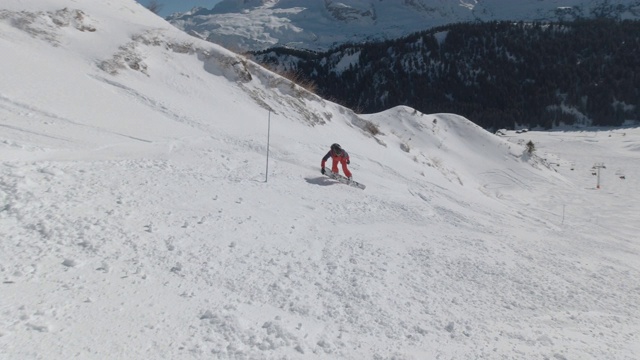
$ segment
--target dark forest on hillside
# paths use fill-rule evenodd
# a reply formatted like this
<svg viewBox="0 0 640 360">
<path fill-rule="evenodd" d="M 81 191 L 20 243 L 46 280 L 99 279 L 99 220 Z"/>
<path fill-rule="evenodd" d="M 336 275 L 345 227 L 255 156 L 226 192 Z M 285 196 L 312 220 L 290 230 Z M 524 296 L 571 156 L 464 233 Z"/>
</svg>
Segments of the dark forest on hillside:
<svg viewBox="0 0 640 360">
<path fill-rule="evenodd" d="M 275 48 L 253 54 L 256 60 L 272 68 L 278 67 L 314 83 L 318 94 L 362 113 L 374 113 L 399 105 L 407 105 L 425 113 L 449 112 L 463 115 L 486 129 L 511 128 L 519 126 L 551 128 L 560 124 L 581 124 L 619 127 L 625 120 L 640 120 L 640 22 L 598 19 L 556 24 L 512 22 L 468 23 L 451 25 L 432 29 L 395 40 L 375 43 L 345 45 L 322 54 L 285 48 Z M 346 56 L 352 57 L 347 67 L 339 62 Z"/>
</svg>

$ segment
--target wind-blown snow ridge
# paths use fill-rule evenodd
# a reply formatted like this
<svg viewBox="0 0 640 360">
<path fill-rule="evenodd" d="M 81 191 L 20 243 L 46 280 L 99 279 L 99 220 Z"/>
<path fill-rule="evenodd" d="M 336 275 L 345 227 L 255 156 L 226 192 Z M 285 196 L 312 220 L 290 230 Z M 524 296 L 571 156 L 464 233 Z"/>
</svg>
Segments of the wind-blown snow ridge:
<svg viewBox="0 0 640 360">
<path fill-rule="evenodd" d="M 276 359 L 465 358 L 587 358 L 632 359 L 638 352 L 639 317 L 637 196 L 639 129 L 491 134 L 456 114 L 423 114 L 405 106 L 363 116 L 319 97 L 236 54 L 183 33 L 130 0 L 92 1 L 52 0 L 33 2 L 8 0 L 0 18 L 0 159 L 0 358 L 21 359 L 114 358 Z M 364 191 L 339 184 L 319 173 L 320 160 L 334 141 L 349 151 L 354 177 L 368 186 Z M 65 8 L 64 14 L 83 14 L 80 28 L 51 20 Z M 606 163 L 598 191 L 591 168 L 594 161 Z M 534 155 L 524 152 L 529 139 L 537 145 Z M 96 31 L 81 31 L 88 24 Z"/>
</svg>

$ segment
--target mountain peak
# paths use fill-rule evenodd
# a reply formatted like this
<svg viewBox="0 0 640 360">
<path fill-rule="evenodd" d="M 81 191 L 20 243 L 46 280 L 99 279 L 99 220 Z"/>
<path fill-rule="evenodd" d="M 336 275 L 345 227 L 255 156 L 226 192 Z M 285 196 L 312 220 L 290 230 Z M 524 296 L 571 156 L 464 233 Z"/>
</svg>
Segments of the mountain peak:
<svg viewBox="0 0 640 360">
<path fill-rule="evenodd" d="M 593 17 L 636 18 L 640 17 L 640 0 L 563 0 L 553 1 L 523 0 L 515 2 L 511 0 L 461 0 L 455 1 L 423 0 L 225 0 L 206 12 L 175 14 L 166 19 L 177 27 L 205 39 L 239 51 L 255 51 L 278 46 L 322 50 L 348 42 L 358 42 L 396 38 L 434 27 L 458 22 L 503 20 L 526 21 L 554 21 Z"/>
</svg>

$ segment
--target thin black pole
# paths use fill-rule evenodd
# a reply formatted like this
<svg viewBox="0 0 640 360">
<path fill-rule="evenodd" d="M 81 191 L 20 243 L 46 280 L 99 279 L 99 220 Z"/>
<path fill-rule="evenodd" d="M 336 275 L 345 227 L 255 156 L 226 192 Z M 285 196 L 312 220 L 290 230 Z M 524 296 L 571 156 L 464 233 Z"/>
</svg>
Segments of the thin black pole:
<svg viewBox="0 0 640 360">
<path fill-rule="evenodd" d="M 266 165 L 265 180 L 265 184 L 268 180 L 268 173 L 269 157 L 270 137 L 270 114 L 271 112 L 269 110 L 268 121 L 268 129 L 267 148 L 267 156 Z"/>
</svg>

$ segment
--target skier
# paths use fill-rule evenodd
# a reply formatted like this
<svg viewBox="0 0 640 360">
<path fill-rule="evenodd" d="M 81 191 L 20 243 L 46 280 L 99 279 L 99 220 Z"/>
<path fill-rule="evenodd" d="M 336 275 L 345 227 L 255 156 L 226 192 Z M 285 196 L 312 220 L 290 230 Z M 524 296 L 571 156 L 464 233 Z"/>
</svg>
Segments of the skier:
<svg viewBox="0 0 640 360">
<path fill-rule="evenodd" d="M 338 173 L 338 163 L 341 163 L 343 171 L 345 176 L 350 180 L 352 179 L 352 175 L 347 166 L 350 162 L 348 153 L 338 144 L 334 143 L 329 151 L 322 159 L 321 166 L 321 173 L 325 175 L 325 163 L 331 156 L 332 160 L 332 167 L 331 171 L 334 173 Z"/>
</svg>

